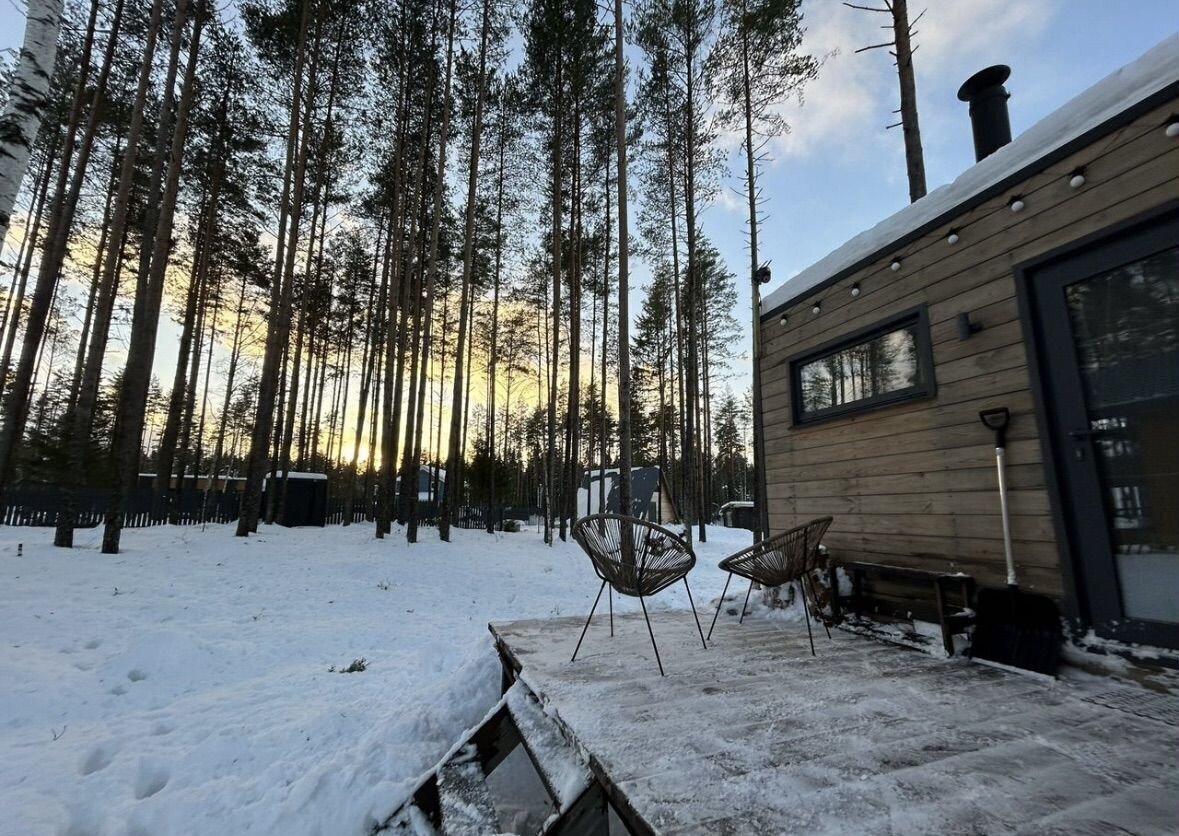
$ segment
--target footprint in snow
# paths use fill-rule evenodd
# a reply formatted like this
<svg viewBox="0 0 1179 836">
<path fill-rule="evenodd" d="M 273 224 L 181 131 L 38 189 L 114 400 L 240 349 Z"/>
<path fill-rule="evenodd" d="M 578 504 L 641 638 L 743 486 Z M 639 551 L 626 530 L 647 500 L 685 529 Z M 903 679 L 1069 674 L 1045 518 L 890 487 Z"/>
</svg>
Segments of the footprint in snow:
<svg viewBox="0 0 1179 836">
<path fill-rule="evenodd" d="M 116 745 L 112 742 L 108 742 L 92 747 L 83 760 L 79 769 L 79 774 L 85 776 L 95 773 L 104 769 L 111 763 L 118 750 Z"/>
<path fill-rule="evenodd" d="M 131 682 L 138 682 L 147 678 L 147 674 L 140 669 L 136 668 L 128 672 L 127 677 Z"/>
<path fill-rule="evenodd" d="M 85 643 L 84 647 L 91 650 L 96 649 L 101 646 L 103 640 L 96 638 Z"/>
<path fill-rule="evenodd" d="M 162 736 L 171 733 L 175 727 L 174 725 L 165 721 L 155 723 L 151 730 L 151 735 L 156 736 Z"/>
<path fill-rule="evenodd" d="M 122 684 L 118 684 L 109 690 L 108 694 L 109 693 L 113 695 L 120 696 L 126 694 L 127 690 Z"/>
<path fill-rule="evenodd" d="M 134 792 L 136 800 L 144 800 L 160 792 L 167 784 L 170 778 L 170 773 L 165 765 L 145 759 L 140 759 L 139 770 L 135 781 Z"/>
</svg>

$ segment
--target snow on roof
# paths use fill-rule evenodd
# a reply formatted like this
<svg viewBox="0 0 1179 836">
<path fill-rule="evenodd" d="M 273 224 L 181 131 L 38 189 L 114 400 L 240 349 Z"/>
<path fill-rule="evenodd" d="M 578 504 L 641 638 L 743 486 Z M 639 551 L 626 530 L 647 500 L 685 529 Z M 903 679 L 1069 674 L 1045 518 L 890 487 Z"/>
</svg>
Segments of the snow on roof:
<svg viewBox="0 0 1179 836">
<path fill-rule="evenodd" d="M 419 465 L 419 478 L 422 474 L 426 474 L 431 479 L 436 471 L 440 481 L 445 481 L 447 477 L 447 471 L 443 468 L 438 468 L 431 465 Z M 400 482 L 400 473 L 394 479 L 399 484 Z"/>
<path fill-rule="evenodd" d="M 325 473 L 299 472 L 292 471 L 288 474 L 290 479 L 318 480 L 322 480 L 326 481 L 328 477 Z M 285 471 L 277 471 L 272 476 L 277 479 L 283 478 Z"/>
<path fill-rule="evenodd" d="M 1012 178 L 1025 178 L 1037 163 L 1131 109 L 1179 81 L 1179 34 L 1171 35 L 1131 63 L 1119 69 L 1044 118 L 1003 147 L 970 168 L 948 185 L 941 186 L 848 242 L 783 283 L 762 301 L 762 314 L 793 301 L 830 278 L 857 269 L 906 236 L 960 212 L 963 204 Z"/>
</svg>

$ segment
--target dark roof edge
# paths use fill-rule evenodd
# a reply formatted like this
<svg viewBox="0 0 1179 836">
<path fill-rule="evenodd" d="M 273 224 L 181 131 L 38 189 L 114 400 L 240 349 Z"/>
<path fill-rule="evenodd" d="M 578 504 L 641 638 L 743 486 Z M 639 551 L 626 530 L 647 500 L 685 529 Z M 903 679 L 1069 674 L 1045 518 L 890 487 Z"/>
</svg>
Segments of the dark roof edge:
<svg viewBox="0 0 1179 836">
<path fill-rule="evenodd" d="M 1015 172 L 954 206 L 931 220 L 874 251 L 819 283 L 793 296 L 760 315 L 760 321 L 764 322 L 803 299 L 823 290 L 874 262 L 884 254 L 909 244 L 956 217 L 970 210 L 1064 158 L 1163 104 L 1168 100 L 1179 96 L 1179 81 L 1172 83 L 1130 106 L 1113 117 L 1083 133 L 1061 146 L 1034 160 Z"/>
</svg>

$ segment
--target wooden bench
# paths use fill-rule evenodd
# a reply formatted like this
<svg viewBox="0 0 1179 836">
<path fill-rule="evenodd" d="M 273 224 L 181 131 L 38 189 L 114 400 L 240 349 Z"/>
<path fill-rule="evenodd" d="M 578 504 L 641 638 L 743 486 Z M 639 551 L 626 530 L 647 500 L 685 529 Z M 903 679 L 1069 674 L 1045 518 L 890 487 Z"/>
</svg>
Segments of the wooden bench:
<svg viewBox="0 0 1179 836">
<path fill-rule="evenodd" d="M 917 618 L 934 622 L 940 626 L 943 644 L 947 655 L 954 655 L 953 635 L 974 622 L 973 608 L 975 583 L 971 576 L 960 573 L 946 573 L 867 562 L 834 561 L 829 564 L 829 581 L 831 589 L 831 609 L 836 622 L 842 620 L 845 610 L 856 616 L 866 615 L 866 604 L 871 596 L 871 605 L 867 614 L 880 614 L 903 619 Z M 932 601 L 923 596 L 905 597 L 901 604 L 879 597 L 865 595 L 865 581 L 868 577 L 924 592 L 932 588 Z M 851 579 L 852 591 L 847 597 L 839 594 L 838 569 L 843 570 Z"/>
</svg>

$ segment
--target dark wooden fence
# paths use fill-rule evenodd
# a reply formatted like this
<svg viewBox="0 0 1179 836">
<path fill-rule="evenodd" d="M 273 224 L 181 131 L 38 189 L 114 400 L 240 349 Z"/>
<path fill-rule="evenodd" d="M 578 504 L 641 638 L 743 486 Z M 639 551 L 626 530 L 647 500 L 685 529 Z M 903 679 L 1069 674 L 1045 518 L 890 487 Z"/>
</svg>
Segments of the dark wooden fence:
<svg viewBox="0 0 1179 836">
<path fill-rule="evenodd" d="M 237 520 L 240 513 L 241 494 L 236 491 L 210 493 L 207 498 L 202 490 L 187 490 L 178 499 L 172 494 L 169 504 L 158 512 L 153 510 L 153 497 L 149 487 L 140 487 L 134 494 L 126 515 L 125 528 L 144 527 L 171 523 L 183 525 L 228 523 Z M 0 502 L 0 525 L 54 527 L 63 503 L 62 490 L 46 485 L 22 485 L 8 489 Z M 111 494 L 106 490 L 85 490 L 76 496 L 76 528 L 92 528 L 102 523 Z M 487 508 L 480 506 L 461 506 L 456 510 L 455 527 L 469 529 L 486 528 Z M 502 529 L 505 520 L 518 520 L 525 524 L 541 511 L 536 507 L 501 507 L 491 511 L 497 529 Z M 325 522 L 332 525 L 343 524 L 346 514 L 345 497 L 329 496 Z M 351 522 L 358 523 L 374 520 L 376 511 L 375 501 L 367 505 L 362 496 L 354 499 Z M 418 508 L 419 518 L 424 525 L 436 525 L 439 506 L 437 502 L 420 502 Z"/>
<path fill-rule="evenodd" d="M 169 523 L 184 525 L 231 522 L 239 517 L 241 496 L 236 492 L 206 494 L 196 490 L 187 491 L 178 499 L 174 495 L 159 513 L 153 513 L 153 498 L 149 488 L 140 488 L 133 494 L 124 523 L 125 527 L 145 527 Z M 0 509 L 0 524 L 15 526 L 55 526 L 63 503 L 62 490 L 46 485 L 25 485 L 10 488 L 5 492 Z M 76 528 L 94 528 L 103 521 L 111 493 L 105 490 L 83 490 L 76 495 Z"/>
</svg>

